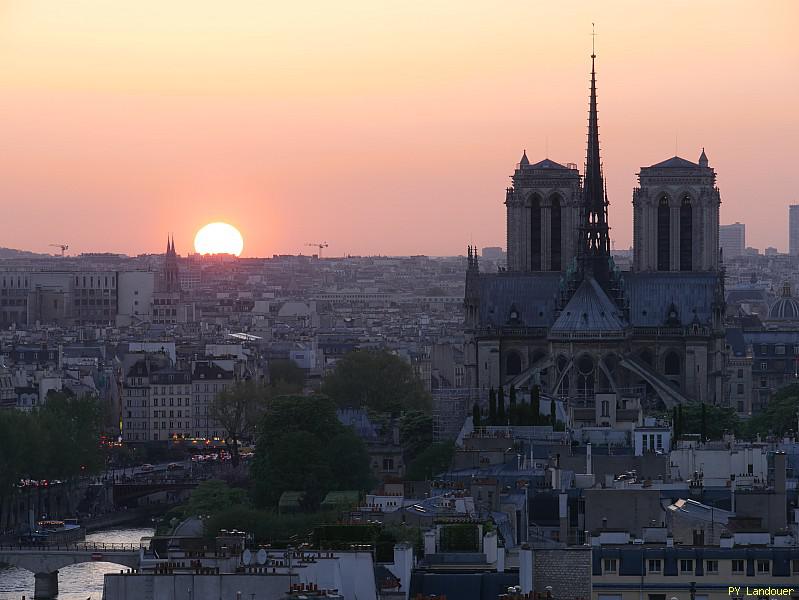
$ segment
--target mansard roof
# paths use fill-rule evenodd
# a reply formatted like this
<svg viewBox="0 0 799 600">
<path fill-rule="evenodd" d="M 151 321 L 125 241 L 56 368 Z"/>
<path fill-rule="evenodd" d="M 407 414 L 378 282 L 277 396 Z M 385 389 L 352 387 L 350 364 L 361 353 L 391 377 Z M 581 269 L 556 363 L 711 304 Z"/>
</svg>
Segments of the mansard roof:
<svg viewBox="0 0 799 600">
<path fill-rule="evenodd" d="M 700 166 L 698 164 L 677 156 L 668 159 L 650 166 L 649 168 L 699 168 Z"/>
<path fill-rule="evenodd" d="M 621 331 L 626 328 L 617 306 L 607 295 L 600 284 L 593 277 L 589 276 L 584 279 L 562 311 L 551 328 L 552 333 L 581 331 L 596 332 Z"/>
</svg>

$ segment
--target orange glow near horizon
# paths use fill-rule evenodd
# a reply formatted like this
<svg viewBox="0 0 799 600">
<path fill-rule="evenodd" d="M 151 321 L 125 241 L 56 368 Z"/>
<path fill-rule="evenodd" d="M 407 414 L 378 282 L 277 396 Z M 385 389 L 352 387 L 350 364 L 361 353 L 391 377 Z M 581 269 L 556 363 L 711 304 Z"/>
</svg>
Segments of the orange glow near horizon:
<svg viewBox="0 0 799 600">
<path fill-rule="evenodd" d="M 545 158 L 582 165 L 584 160 L 592 22 L 596 22 L 600 133 L 614 247 L 628 248 L 632 237 L 632 192 L 639 168 L 678 154 L 695 162 L 704 146 L 722 193 L 721 223 L 746 222 L 748 246 L 787 248 L 787 204 L 799 203 L 794 175 L 799 136 L 799 47 L 794 41 L 799 5 L 793 0 L 753 3 L 740 0 L 691 0 L 546 3 L 515 0 L 500 3 L 412 0 L 401 3 L 313 0 L 294 4 L 265 0 L 240 0 L 232 5 L 209 0 L 140 1 L 132 2 L 28 0 L 0 6 L 0 123 L 5 151 L 0 159 L 0 189 L 6 222 L 31 225 L 5 229 L 0 245 L 49 253 L 49 243 L 68 242 L 72 251 L 160 252 L 165 231 L 174 231 L 178 253 L 189 249 L 194 232 L 211 219 L 241 224 L 249 256 L 307 252 L 308 240 L 329 240 L 326 256 L 349 254 L 462 254 L 467 244 L 505 246 L 505 188 L 524 147 L 532 162 Z"/>
</svg>

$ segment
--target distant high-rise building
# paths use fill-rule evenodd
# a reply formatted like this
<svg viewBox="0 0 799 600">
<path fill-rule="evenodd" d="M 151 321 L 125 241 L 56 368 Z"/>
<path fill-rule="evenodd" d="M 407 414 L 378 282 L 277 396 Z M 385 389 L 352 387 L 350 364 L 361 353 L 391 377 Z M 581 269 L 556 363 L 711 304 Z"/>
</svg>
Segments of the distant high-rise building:
<svg viewBox="0 0 799 600">
<path fill-rule="evenodd" d="M 482 250 L 482 258 L 488 260 L 501 260 L 504 255 L 503 249 L 500 247 L 484 247 Z"/>
<path fill-rule="evenodd" d="M 789 254 L 794 256 L 799 255 L 799 204 L 789 206 Z"/>
<path fill-rule="evenodd" d="M 732 258 L 740 256 L 744 253 L 745 247 L 745 224 L 737 222 L 729 225 L 721 225 L 719 229 L 719 239 L 720 247 L 723 253 L 724 258 Z"/>
</svg>

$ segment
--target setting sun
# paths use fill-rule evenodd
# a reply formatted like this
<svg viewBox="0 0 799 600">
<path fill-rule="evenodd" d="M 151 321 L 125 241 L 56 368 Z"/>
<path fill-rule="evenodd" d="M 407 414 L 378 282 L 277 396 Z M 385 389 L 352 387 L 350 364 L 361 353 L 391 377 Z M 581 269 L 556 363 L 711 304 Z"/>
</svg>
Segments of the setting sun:
<svg viewBox="0 0 799 600">
<path fill-rule="evenodd" d="M 228 254 L 239 256 L 243 249 L 243 238 L 240 232 L 236 228 L 229 224 L 221 222 L 216 222 L 205 225 L 197 232 L 194 242 L 195 251 L 200 254 Z"/>
</svg>

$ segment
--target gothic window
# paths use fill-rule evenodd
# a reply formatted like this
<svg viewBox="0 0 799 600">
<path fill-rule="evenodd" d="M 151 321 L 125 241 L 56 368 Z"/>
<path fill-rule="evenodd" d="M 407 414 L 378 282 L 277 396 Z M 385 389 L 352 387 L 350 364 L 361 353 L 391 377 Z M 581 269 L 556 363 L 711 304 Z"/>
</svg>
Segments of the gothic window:
<svg viewBox="0 0 799 600">
<path fill-rule="evenodd" d="M 542 267 L 541 260 L 541 212 L 540 201 L 537 196 L 532 196 L 530 204 L 530 267 L 532 271 L 540 271 Z"/>
<path fill-rule="evenodd" d="M 664 370 L 665 374 L 671 376 L 680 374 L 680 356 L 675 352 L 671 352 L 666 355 L 664 363 Z"/>
<path fill-rule="evenodd" d="M 553 196 L 551 200 L 551 230 L 550 234 L 551 246 L 551 262 L 550 271 L 561 271 L 561 256 L 562 252 L 561 233 L 561 205 L 559 196 Z"/>
<path fill-rule="evenodd" d="M 515 376 L 520 374 L 522 369 L 522 362 L 520 354 L 517 352 L 513 351 L 508 354 L 506 361 L 506 376 Z"/>
<path fill-rule="evenodd" d="M 661 271 L 668 271 L 670 268 L 670 237 L 671 233 L 670 226 L 670 209 L 668 196 L 664 196 L 660 199 L 657 211 L 657 269 Z"/>
<path fill-rule="evenodd" d="M 686 195 L 682 200 L 680 210 L 680 271 L 688 271 L 692 270 L 692 251 L 693 233 L 692 206 L 690 196 Z"/>
</svg>

